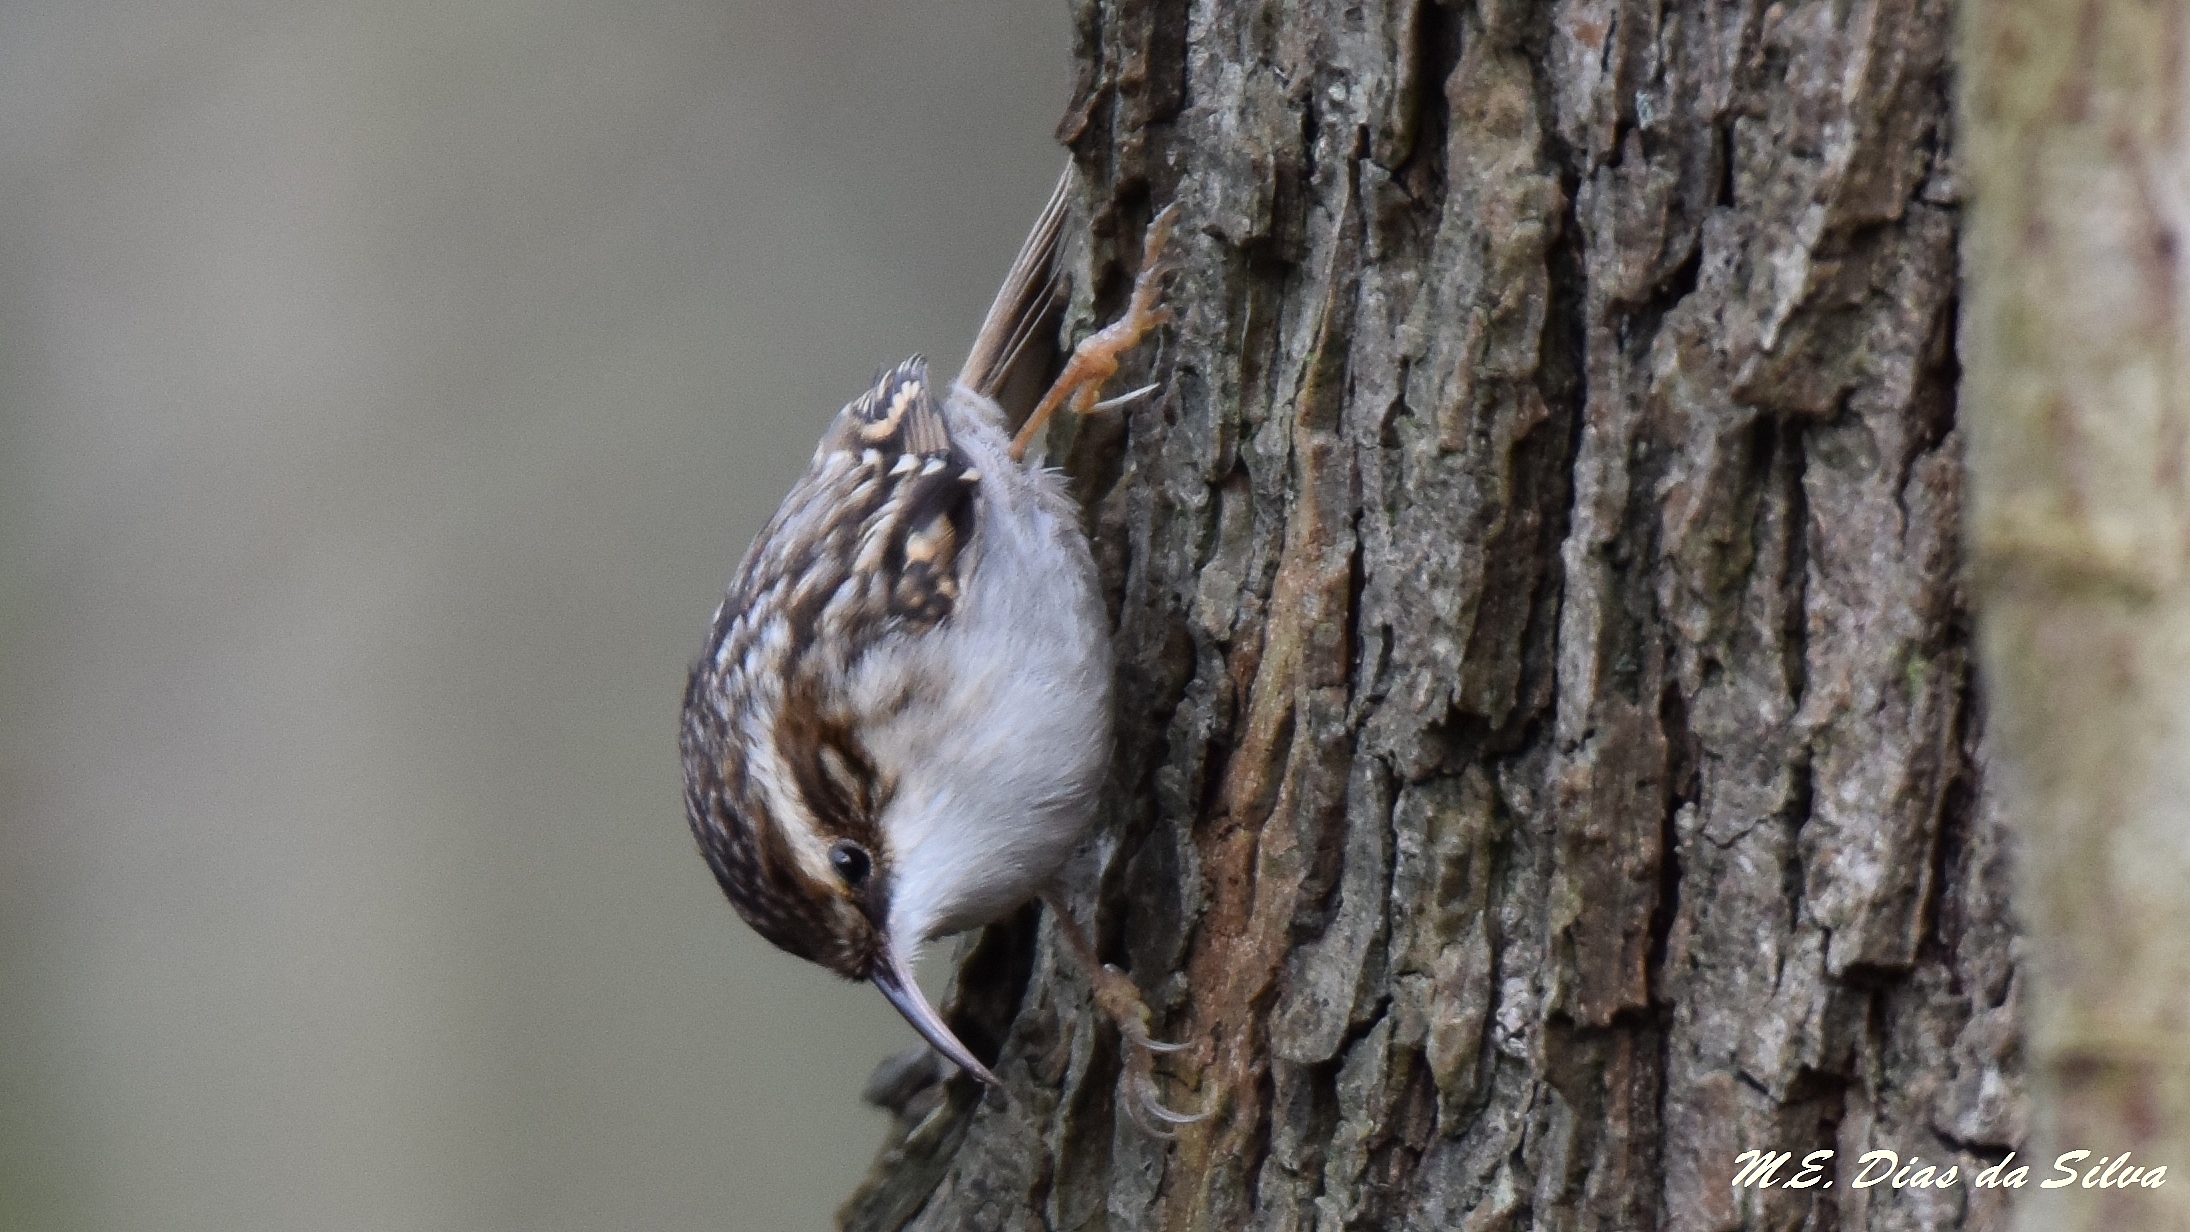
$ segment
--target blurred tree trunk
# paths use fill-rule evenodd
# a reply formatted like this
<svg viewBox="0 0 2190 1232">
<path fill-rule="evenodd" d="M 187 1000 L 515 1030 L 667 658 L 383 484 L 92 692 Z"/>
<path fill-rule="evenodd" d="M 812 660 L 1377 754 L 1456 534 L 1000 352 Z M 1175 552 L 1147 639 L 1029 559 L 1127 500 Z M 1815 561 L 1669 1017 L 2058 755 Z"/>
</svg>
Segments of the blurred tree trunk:
<svg viewBox="0 0 2190 1232">
<path fill-rule="evenodd" d="M 2031 926 L 2033 993 L 2029 1023 L 2039 1158 L 2084 1148 L 2088 1165 L 2122 1155 L 2175 1172 L 2165 1187 L 2036 1191 L 2021 1213 L 2026 1229 L 2190 1227 L 2190 1192 L 2179 1176 L 2190 1157 L 2190 683 L 2190 498 L 2184 487 L 2190 399 L 2182 250 L 2190 228 L 2190 130 L 2185 130 L 2185 13 L 2179 5 L 1986 0 L 1969 6 L 1962 43 L 1971 69 L 1964 97 L 1974 195 L 1968 322 L 1973 573 L 1981 593 L 1984 661 L 1995 708 L 2001 794 L 2028 854 L 2019 897 Z"/>
<path fill-rule="evenodd" d="M 956 1022 L 999 1057 L 1008 1092 L 896 1091 L 901 1132 L 843 1216 L 851 1229 L 1996 1227 L 2006 1199 L 1967 1180 L 2024 1142 L 2006 849 L 1980 785 L 1968 634 L 1957 565 L 1961 492 L 1953 340 L 1958 188 L 1951 159 L 1946 0 L 1220 5 L 1099 0 L 1078 9 L 1079 86 L 1061 131 L 1084 171 L 1072 331 L 1115 312 L 1153 207 L 1184 201 L 1165 347 L 1142 358 L 1165 392 L 1124 415 L 1062 426 L 1051 445 L 1080 483 L 1116 604 L 1122 712 L 1107 836 L 1077 872 L 1078 909 L 1190 1051 L 1162 1063 L 1168 1103 L 1217 1113 L 1163 1143 L 1122 1114 L 1119 1045 L 1035 911 L 984 935 L 961 970 Z M 1837 1150 L 1841 1185 L 1733 1189 L 1738 1152 Z M 1852 1189 L 1855 1156 L 1878 1147 L 1961 1171 L 1946 1189 Z"/>
</svg>

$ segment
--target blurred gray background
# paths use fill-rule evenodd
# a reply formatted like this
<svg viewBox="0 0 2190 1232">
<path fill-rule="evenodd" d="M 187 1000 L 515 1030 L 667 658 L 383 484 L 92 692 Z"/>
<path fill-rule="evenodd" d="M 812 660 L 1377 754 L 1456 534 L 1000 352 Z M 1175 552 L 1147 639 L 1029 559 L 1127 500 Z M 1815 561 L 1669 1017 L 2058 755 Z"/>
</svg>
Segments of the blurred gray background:
<svg viewBox="0 0 2190 1232">
<path fill-rule="evenodd" d="M 883 364 L 922 349 L 953 365 L 1064 157 L 1049 135 L 1068 93 L 1068 16 L 1060 0 L 226 4 L 50 2 L 0 6 L 0 1229 L 81 1229 L 819 1229 L 868 1163 L 884 1121 L 855 1098 L 874 1061 L 914 1038 L 879 997 L 766 948 L 733 917 L 685 833 L 673 744 L 683 674 L 729 571 L 837 408 Z"/>
</svg>

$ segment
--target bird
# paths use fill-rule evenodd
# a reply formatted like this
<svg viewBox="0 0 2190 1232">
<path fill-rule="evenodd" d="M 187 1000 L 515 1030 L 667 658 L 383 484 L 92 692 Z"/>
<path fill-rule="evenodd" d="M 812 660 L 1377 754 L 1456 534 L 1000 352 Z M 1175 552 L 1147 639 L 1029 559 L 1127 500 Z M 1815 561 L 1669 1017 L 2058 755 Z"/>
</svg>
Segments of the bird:
<svg viewBox="0 0 2190 1232">
<path fill-rule="evenodd" d="M 1060 472 L 1025 459 L 1057 409 L 1088 413 L 1147 395 L 1156 385 L 1100 401 L 1124 354 L 1172 318 L 1162 301 L 1166 245 L 1180 208 L 1175 202 L 1148 223 L 1141 266 L 1121 317 L 1078 343 L 1014 435 L 1002 401 L 1024 400 L 1053 364 L 1062 309 L 1060 247 L 1073 172 L 1068 166 L 997 294 L 955 383 L 939 389 L 920 355 L 887 369 L 828 423 L 808 467 L 747 551 L 713 617 L 684 694 L 680 746 L 688 820 L 701 852 L 739 916 L 771 944 L 852 980 L 870 982 L 938 1054 L 983 1084 L 999 1079 L 959 1040 L 915 982 L 917 956 L 934 940 L 1000 920 L 1041 895 L 1066 946 L 1088 972 L 1096 1004 L 1138 1048 L 1132 1071 L 1143 1111 L 1170 1125 L 1200 1119 L 1165 1108 L 1155 1097 L 1149 1055 L 1177 1048 L 1148 1035 L 1149 1012 L 1128 976 L 1103 962 L 1062 903 L 1057 874 L 1090 831 L 1112 754 L 1113 664 L 1109 622 L 1081 513 Z"/>
</svg>

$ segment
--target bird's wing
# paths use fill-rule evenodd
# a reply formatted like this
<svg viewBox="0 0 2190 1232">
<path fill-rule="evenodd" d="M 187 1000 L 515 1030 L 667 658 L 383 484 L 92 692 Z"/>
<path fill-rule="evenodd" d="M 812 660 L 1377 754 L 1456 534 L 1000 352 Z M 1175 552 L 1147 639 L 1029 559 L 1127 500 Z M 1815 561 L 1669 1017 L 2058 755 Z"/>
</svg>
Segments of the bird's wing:
<svg viewBox="0 0 2190 1232">
<path fill-rule="evenodd" d="M 916 356 L 896 366 L 839 413 L 820 443 L 811 467 L 792 489 L 750 552 L 730 593 L 733 608 L 742 601 L 781 617 L 791 640 L 818 639 L 851 661 L 886 631 L 927 629 L 947 618 L 959 598 L 961 553 L 972 534 L 980 476 L 954 442 L 934 396 L 925 360 Z M 739 613 L 729 611 L 724 624 L 734 627 Z M 724 630 L 735 641 L 738 629 Z"/>
<path fill-rule="evenodd" d="M 810 466 L 752 545 L 721 607 L 686 694 L 682 742 L 693 828 L 727 892 L 753 927 L 783 948 L 851 973 L 854 968 L 816 949 L 835 935 L 827 925 L 828 900 L 836 893 L 822 854 L 827 843 L 843 837 L 882 851 L 873 810 L 878 788 L 859 736 L 864 713 L 847 689 L 855 665 L 880 639 L 929 629 L 949 617 L 959 600 L 981 477 L 954 441 L 932 393 L 926 362 L 917 356 L 894 367 L 834 418 Z"/>
</svg>

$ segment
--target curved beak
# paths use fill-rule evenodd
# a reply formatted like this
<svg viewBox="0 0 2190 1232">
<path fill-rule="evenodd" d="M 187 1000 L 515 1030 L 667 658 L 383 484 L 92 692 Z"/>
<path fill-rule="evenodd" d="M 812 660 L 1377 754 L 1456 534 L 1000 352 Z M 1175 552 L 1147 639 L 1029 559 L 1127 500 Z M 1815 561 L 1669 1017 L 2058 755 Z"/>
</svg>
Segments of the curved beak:
<svg viewBox="0 0 2190 1232">
<path fill-rule="evenodd" d="M 921 1036 L 945 1058 L 987 1085 L 998 1086 L 1001 1081 L 975 1058 L 950 1030 L 922 993 L 908 963 L 895 946 L 885 943 L 886 960 L 869 974 L 871 982 Z"/>
</svg>

